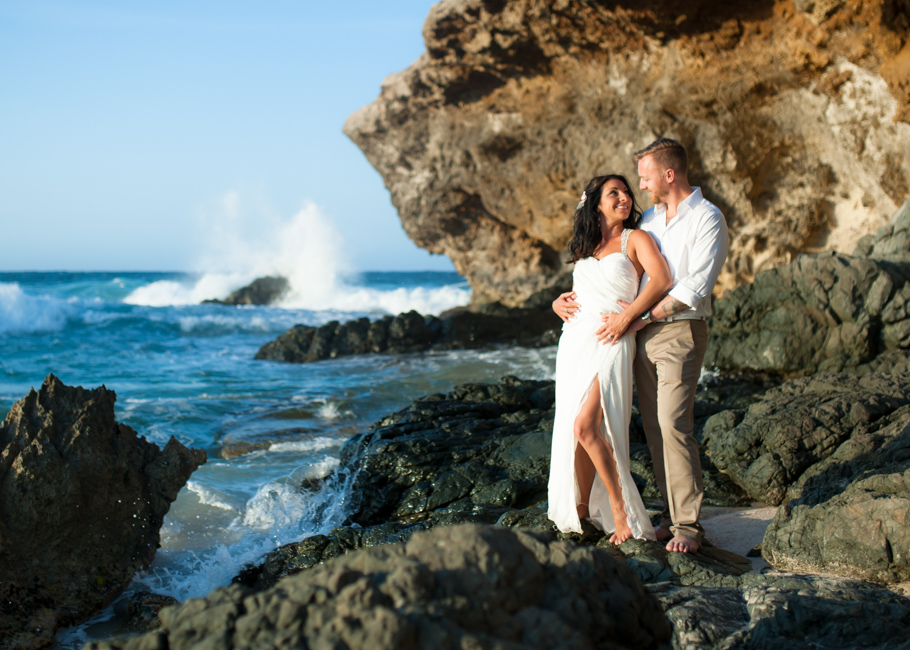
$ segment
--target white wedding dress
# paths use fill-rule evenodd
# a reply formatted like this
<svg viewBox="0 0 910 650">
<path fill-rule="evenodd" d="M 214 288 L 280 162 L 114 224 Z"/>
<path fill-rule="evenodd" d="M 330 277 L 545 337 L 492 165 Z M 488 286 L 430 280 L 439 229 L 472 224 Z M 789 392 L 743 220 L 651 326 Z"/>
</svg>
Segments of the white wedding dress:
<svg viewBox="0 0 910 650">
<path fill-rule="evenodd" d="M 631 303 L 638 293 L 639 276 L 627 253 L 627 243 L 631 230 L 627 229 L 622 232 L 622 252 L 613 253 L 601 259 L 590 257 L 579 260 L 574 269 L 573 286 L 580 309 L 571 320 L 563 325 L 556 358 L 556 405 L 548 489 L 548 516 L 562 532 L 582 532 L 576 506 L 581 501 L 574 465 L 577 442 L 573 430 L 574 422 L 593 384 L 595 377 L 599 378 L 602 410 L 605 416 L 601 431 L 613 451 L 629 525 L 635 538 L 655 540 L 655 534 L 631 474 L 629 463 L 629 424 L 631 415 L 633 363 L 636 345 L 634 334 L 627 334 L 615 345 L 601 344 L 594 335 L 602 323 L 602 312 L 619 312 L 618 299 Z M 600 477 L 596 474 L 589 502 L 589 515 L 595 526 L 608 533 L 615 531 L 609 496 Z"/>
</svg>

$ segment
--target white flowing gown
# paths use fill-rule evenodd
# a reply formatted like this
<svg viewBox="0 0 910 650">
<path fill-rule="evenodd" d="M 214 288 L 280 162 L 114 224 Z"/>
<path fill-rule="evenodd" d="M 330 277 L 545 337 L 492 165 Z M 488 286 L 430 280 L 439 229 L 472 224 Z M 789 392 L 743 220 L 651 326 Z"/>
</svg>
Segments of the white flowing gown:
<svg viewBox="0 0 910 650">
<path fill-rule="evenodd" d="M 627 241 L 631 230 L 625 229 L 622 235 L 622 252 L 613 253 L 601 259 L 590 257 L 579 260 L 574 269 L 573 286 L 580 309 L 571 320 L 563 325 L 556 358 L 556 405 L 548 489 L 548 516 L 562 532 L 582 532 L 576 506 L 580 501 L 580 493 L 575 471 L 575 455 L 578 443 L 574 435 L 574 422 L 594 382 L 598 377 L 604 416 L 601 433 L 613 451 L 625 506 L 625 513 L 634 538 L 655 540 L 654 531 L 630 471 L 629 424 L 631 415 L 633 363 L 636 345 L 634 334 L 626 334 L 616 345 L 602 344 L 596 339 L 596 331 L 602 325 L 601 312 L 619 313 L 618 299 L 631 303 L 638 293 L 639 276 L 627 253 Z M 608 533 L 615 531 L 609 496 L 600 475 L 595 475 L 589 503 L 589 514 L 594 525 Z"/>
</svg>

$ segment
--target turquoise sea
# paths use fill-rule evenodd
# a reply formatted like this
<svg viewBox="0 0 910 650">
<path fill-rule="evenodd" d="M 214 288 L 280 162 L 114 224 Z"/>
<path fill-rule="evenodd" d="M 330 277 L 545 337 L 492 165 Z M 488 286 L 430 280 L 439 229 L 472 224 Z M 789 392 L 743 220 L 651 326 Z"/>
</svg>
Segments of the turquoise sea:
<svg viewBox="0 0 910 650">
<path fill-rule="evenodd" d="M 280 545 L 332 529 L 345 519 L 348 497 L 344 481 L 331 481 L 318 493 L 300 489 L 301 481 L 327 476 L 338 464 L 339 448 L 347 438 L 418 397 L 471 381 L 493 381 L 506 374 L 538 379 L 553 377 L 555 349 L 508 348 L 401 355 L 371 355 L 305 364 L 287 364 L 252 360 L 259 347 L 298 323 L 310 325 L 411 310 L 430 315 L 469 302 L 470 290 L 459 274 L 442 272 L 370 272 L 334 279 L 331 287 L 299 287 L 277 307 L 238 307 L 199 303 L 204 298 L 222 297 L 252 279 L 228 275 L 138 272 L 56 273 L 0 273 L 0 416 L 52 372 L 67 384 L 90 388 L 102 385 L 117 392 L 116 418 L 162 447 L 172 435 L 186 445 L 205 449 L 209 459 L 192 477 L 171 508 L 161 532 L 161 547 L 151 568 L 135 578 L 131 587 L 174 596 L 180 600 L 202 596 L 229 582 L 241 567 Z M 60 633 L 57 648 L 76 648 L 89 639 L 107 635 L 115 606 L 89 623 Z"/>
</svg>

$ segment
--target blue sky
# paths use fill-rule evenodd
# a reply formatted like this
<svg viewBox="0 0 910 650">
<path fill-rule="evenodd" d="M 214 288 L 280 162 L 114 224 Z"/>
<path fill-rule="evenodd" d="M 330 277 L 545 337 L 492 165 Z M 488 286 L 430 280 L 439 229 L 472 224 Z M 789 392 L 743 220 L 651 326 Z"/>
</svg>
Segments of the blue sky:
<svg viewBox="0 0 910 650">
<path fill-rule="evenodd" d="M 384 76 L 407 68 L 424 50 L 421 28 L 433 1 L 358 1 L 160 2 L 0 1 L 0 230 L 4 244 L 0 270 L 194 270 L 213 247 L 213 231 L 228 221 L 233 237 L 265 241 L 308 204 L 338 232 L 341 253 L 356 270 L 453 269 L 447 258 L 429 255 L 407 240 L 379 175 L 340 130 L 348 114 L 376 99 Z"/>
</svg>

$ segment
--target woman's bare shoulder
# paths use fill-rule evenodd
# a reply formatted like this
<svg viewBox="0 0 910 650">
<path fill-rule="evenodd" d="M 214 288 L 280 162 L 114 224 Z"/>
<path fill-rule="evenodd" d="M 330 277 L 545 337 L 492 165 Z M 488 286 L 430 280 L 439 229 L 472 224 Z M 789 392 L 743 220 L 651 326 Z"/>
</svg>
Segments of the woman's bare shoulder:
<svg viewBox="0 0 910 650">
<path fill-rule="evenodd" d="M 634 245 L 652 246 L 657 247 L 656 241 L 654 239 L 648 232 L 640 229 L 635 229 L 630 233 L 628 241 Z"/>
</svg>

